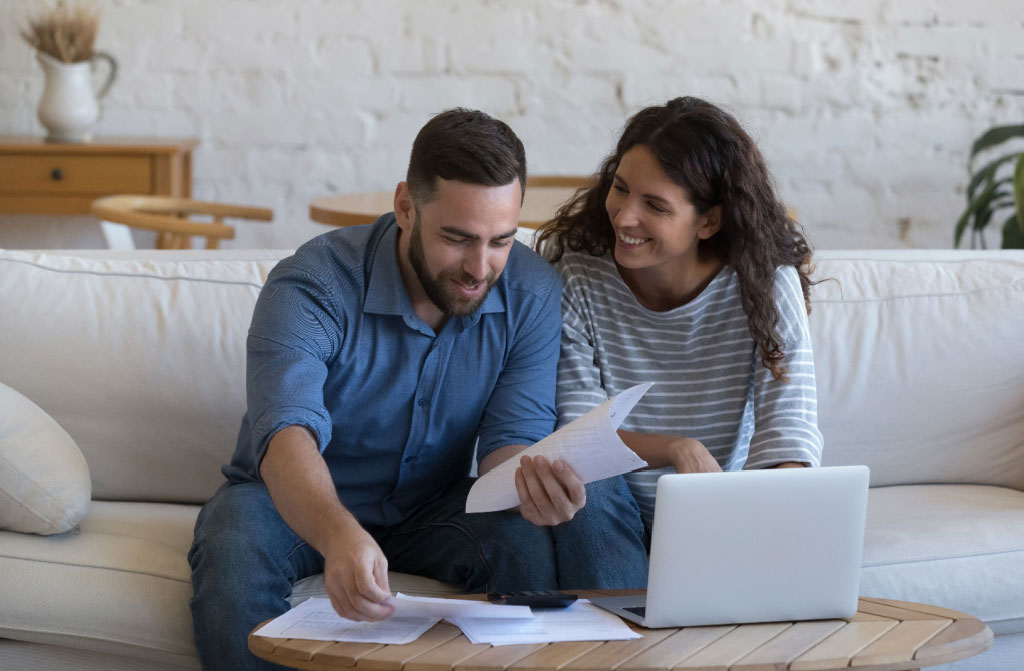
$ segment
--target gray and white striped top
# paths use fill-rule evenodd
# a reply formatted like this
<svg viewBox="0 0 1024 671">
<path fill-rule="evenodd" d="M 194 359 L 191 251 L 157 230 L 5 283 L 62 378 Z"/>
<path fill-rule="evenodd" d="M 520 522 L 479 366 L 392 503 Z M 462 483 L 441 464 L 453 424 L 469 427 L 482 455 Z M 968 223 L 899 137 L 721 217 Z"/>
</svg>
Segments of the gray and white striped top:
<svg viewBox="0 0 1024 671">
<path fill-rule="evenodd" d="M 815 377 L 807 317 L 797 272 L 792 266 L 779 268 L 775 277 L 775 294 L 780 313 L 778 332 L 782 339 L 787 381 L 774 381 L 770 371 L 764 367 L 740 300 L 738 276 L 727 265 L 693 301 L 672 310 L 658 313 L 641 306 L 619 274 L 611 253 L 599 257 L 569 251 L 555 264 L 563 279 L 563 328 L 557 392 L 558 426 L 566 424 L 607 399 L 636 384 L 652 381 L 656 383 L 632 410 L 621 427 L 625 430 L 691 437 L 701 441 L 724 470 L 768 467 L 791 460 L 819 466 L 823 439 L 817 426 Z M 638 502 L 648 529 L 653 519 L 656 479 L 673 468 L 633 472 L 625 476 Z"/>
</svg>

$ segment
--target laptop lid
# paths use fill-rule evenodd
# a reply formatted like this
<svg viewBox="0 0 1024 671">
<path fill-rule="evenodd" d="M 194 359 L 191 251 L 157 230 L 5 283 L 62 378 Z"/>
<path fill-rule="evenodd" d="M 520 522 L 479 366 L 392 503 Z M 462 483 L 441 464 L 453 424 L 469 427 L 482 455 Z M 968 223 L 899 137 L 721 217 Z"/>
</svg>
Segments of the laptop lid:
<svg viewBox="0 0 1024 671">
<path fill-rule="evenodd" d="M 869 476 L 866 466 L 772 469 L 720 473 L 663 475 L 658 481 L 644 625 L 649 627 L 686 626 L 851 617 L 857 609 Z"/>
</svg>

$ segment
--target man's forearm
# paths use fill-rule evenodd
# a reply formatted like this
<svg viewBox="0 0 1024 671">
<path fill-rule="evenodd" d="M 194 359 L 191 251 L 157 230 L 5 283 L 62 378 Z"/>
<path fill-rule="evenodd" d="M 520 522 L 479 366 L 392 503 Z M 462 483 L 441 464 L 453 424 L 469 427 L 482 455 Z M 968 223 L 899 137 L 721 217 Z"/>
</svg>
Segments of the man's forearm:
<svg viewBox="0 0 1024 671">
<path fill-rule="evenodd" d="M 281 516 L 294 531 L 323 555 L 328 554 L 328 545 L 351 532 L 361 529 L 358 522 L 339 500 L 329 471 L 319 452 L 315 439 L 307 428 L 291 425 L 273 436 L 260 466 L 260 474 Z"/>
<path fill-rule="evenodd" d="M 482 459 L 479 465 L 478 472 L 481 476 L 485 474 L 501 463 L 513 457 L 529 447 L 526 445 L 517 445 L 513 444 L 504 446 L 495 450 Z"/>
</svg>

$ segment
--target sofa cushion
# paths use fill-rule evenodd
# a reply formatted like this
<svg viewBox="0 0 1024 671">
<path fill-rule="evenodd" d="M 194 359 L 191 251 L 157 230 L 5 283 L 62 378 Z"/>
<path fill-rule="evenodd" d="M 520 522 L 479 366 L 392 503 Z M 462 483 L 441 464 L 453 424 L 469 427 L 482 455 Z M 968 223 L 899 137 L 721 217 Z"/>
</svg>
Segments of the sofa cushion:
<svg viewBox="0 0 1024 671">
<path fill-rule="evenodd" d="M 819 425 L 824 437 L 823 465 L 866 464 L 871 468 L 872 485 L 947 483 L 987 484 L 1024 489 L 1024 250 L 976 252 L 927 250 L 895 250 L 891 251 L 827 252 L 818 255 L 815 279 L 840 278 L 813 286 L 810 319 L 817 379 Z"/>
<path fill-rule="evenodd" d="M 189 600 L 193 594 L 187 557 L 198 506 L 148 503 L 94 502 L 80 525 L 80 532 L 44 537 L 0 531 L 0 592 L 5 600 L 0 612 L 0 637 L 96 650 L 113 654 L 146 656 L 157 661 L 173 662 L 194 654 Z"/>
<path fill-rule="evenodd" d="M 934 604 L 968 613 L 985 620 L 996 634 L 1024 632 L 1024 526 L 1024 492 L 999 487 L 962 485 L 912 485 L 870 489 L 860 589 L 862 595 Z"/>
<path fill-rule="evenodd" d="M 42 643 L 177 664 L 195 655 L 189 600 L 193 593 L 187 556 L 200 506 L 168 504 L 94 501 L 78 532 L 46 537 L 0 531 L 0 594 L 4 595 L 0 615 L 0 638 Z M 420 595 L 434 595 L 454 591 L 438 581 L 391 572 L 388 577 L 393 589 Z M 322 575 L 312 576 L 296 584 L 293 603 L 323 592 Z"/>
<path fill-rule="evenodd" d="M 91 497 L 91 486 L 88 466 L 73 439 L 40 407 L 10 387 L 0 383 L 0 529 L 39 534 L 61 533 L 74 527 L 87 512 Z"/>
<path fill-rule="evenodd" d="M 0 332 L 0 378 L 45 408 L 77 442 L 91 470 L 95 499 L 203 503 L 224 480 L 218 469 L 231 459 L 245 407 L 245 341 L 253 307 L 266 275 L 286 252 L 165 252 L 155 261 L 140 253 L 90 255 L 7 251 L 0 252 L 0 310 L 4 325 Z"/>
</svg>

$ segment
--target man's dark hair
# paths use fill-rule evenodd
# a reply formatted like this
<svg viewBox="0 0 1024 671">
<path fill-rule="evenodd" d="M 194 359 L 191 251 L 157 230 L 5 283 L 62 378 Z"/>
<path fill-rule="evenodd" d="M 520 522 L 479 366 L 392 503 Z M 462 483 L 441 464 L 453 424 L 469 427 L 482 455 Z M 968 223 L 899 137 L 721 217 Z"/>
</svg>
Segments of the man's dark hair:
<svg viewBox="0 0 1024 671">
<path fill-rule="evenodd" d="M 414 140 L 406 179 L 415 203 L 424 204 L 432 200 L 436 191 L 438 178 L 486 186 L 504 186 L 518 178 L 522 192 L 526 181 L 526 158 L 523 144 L 508 125 L 480 111 L 456 108 L 443 112 L 432 118 L 419 132 Z"/>
</svg>

